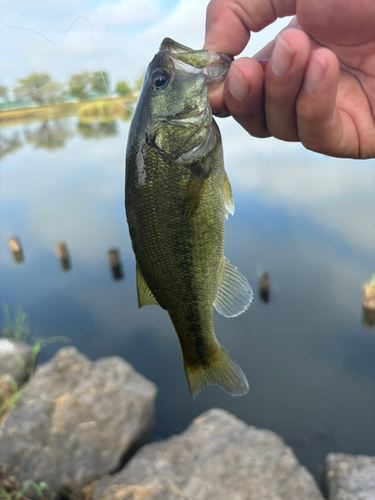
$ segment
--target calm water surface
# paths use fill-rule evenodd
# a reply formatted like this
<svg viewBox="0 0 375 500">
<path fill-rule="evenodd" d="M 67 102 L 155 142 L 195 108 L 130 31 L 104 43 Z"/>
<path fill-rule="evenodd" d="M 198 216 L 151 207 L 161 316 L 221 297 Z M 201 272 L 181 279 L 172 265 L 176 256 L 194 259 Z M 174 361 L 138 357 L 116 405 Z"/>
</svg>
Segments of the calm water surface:
<svg viewBox="0 0 375 500">
<path fill-rule="evenodd" d="M 121 356 L 157 385 L 159 390 L 153 439 L 164 438 L 184 430 L 194 417 L 214 406 L 224 408 L 250 424 L 276 431 L 292 447 L 300 460 L 318 479 L 327 453 L 334 451 L 375 455 L 375 329 L 362 324 L 362 285 L 375 271 L 375 161 L 338 160 L 310 153 L 298 145 L 250 138 L 231 120 L 221 121 L 227 169 L 233 189 L 237 213 L 226 222 L 226 256 L 242 271 L 256 290 L 258 265 L 270 273 L 272 289 L 270 303 L 262 303 L 257 295 L 247 313 L 229 320 L 215 313 L 215 330 L 220 341 L 236 357 L 248 378 L 251 389 L 245 397 L 233 398 L 217 387 L 209 386 L 195 400 L 191 399 L 185 377 L 179 343 L 167 313 L 154 305 L 138 310 L 135 283 L 135 265 L 124 213 L 124 157 L 129 123 L 120 120 L 106 123 L 81 124 L 76 117 L 62 120 L 0 128 L 0 303 L 7 303 L 13 313 L 19 304 L 27 314 L 34 336 L 64 335 L 70 337 L 73 345 L 92 359 L 116 355 Z M 108 258 L 108 251 L 114 248 L 120 251 L 123 279 L 114 279 Z M 58 240 L 67 242 L 71 259 L 71 269 L 63 270 L 55 249 Z M 23 246 L 24 262 L 16 263 L 8 246 L 9 236 L 18 236 Z M 42 352 L 41 361 L 49 359 L 59 346 L 53 344 Z"/>
</svg>

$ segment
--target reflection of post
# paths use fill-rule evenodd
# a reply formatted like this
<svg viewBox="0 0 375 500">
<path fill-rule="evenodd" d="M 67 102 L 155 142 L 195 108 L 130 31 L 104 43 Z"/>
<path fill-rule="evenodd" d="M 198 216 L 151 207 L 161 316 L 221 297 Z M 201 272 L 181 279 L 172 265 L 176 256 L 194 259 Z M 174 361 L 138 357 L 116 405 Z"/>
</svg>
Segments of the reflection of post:
<svg viewBox="0 0 375 500">
<path fill-rule="evenodd" d="M 259 279 L 258 285 L 259 295 L 262 301 L 266 303 L 270 302 L 269 301 L 269 294 L 270 290 L 268 273 L 264 272 L 262 276 Z"/>
<path fill-rule="evenodd" d="M 375 327 L 375 310 L 367 309 L 364 307 L 363 306 L 362 317 L 362 323 L 363 325 L 371 328 L 371 327 Z"/>
<path fill-rule="evenodd" d="M 24 256 L 22 248 L 20 241 L 18 237 L 11 237 L 8 239 L 8 243 L 13 254 L 15 262 L 20 263 L 24 261 Z"/>
<path fill-rule="evenodd" d="M 64 241 L 60 241 L 56 243 L 56 247 L 57 253 L 60 259 L 62 270 L 67 271 L 71 269 L 71 262 L 69 253 L 67 245 Z"/>
<path fill-rule="evenodd" d="M 115 249 L 112 249 L 108 251 L 109 259 L 112 271 L 112 275 L 114 280 L 120 280 L 124 278 L 123 268 L 121 263 L 119 250 Z"/>
<path fill-rule="evenodd" d="M 372 283 L 364 285 L 363 309 L 362 324 L 369 327 L 375 327 L 375 278 L 373 278 Z"/>
</svg>

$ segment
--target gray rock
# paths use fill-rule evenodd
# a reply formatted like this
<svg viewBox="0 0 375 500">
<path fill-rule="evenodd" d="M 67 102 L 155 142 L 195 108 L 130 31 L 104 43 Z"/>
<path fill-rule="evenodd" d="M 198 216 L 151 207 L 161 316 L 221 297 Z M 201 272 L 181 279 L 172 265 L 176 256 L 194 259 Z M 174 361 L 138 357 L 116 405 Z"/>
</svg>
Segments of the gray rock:
<svg viewBox="0 0 375 500">
<path fill-rule="evenodd" d="M 8 374 L 15 379 L 18 385 L 22 385 L 28 378 L 33 368 L 31 356 L 32 350 L 32 346 L 18 340 L 7 338 L 0 338 L 0 377 L 4 375 Z"/>
<path fill-rule="evenodd" d="M 270 431 L 257 429 L 249 426 L 223 410 L 213 409 L 196 418 L 186 431 L 163 442 L 152 443 L 143 447 L 118 474 L 100 479 L 94 494 L 94 499 L 111 500 L 199 500 L 324 500 L 311 475 L 297 461 L 293 453 L 278 436 Z"/>
<path fill-rule="evenodd" d="M 25 480 L 46 481 L 55 494 L 63 487 L 69 490 L 83 487 L 98 478 L 119 468 L 122 457 L 146 437 L 153 421 L 156 387 L 119 357 L 103 358 L 93 363 L 74 348 L 68 347 L 59 350 L 51 361 L 39 367 L 25 390 L 20 406 L 8 416 L 0 436 L 0 467 L 4 467 L 21 482 Z"/>
<path fill-rule="evenodd" d="M 357 456 L 345 454 L 332 453 L 327 456 L 326 461 L 326 478 L 329 494 L 329 500 L 375 500 L 375 457 L 364 456 L 360 455 Z"/>
</svg>

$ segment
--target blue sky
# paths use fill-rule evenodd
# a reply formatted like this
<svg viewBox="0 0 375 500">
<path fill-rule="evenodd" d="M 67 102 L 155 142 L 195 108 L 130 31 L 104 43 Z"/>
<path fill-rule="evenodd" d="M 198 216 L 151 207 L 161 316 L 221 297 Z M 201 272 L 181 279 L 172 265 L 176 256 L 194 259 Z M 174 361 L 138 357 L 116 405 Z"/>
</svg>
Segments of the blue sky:
<svg viewBox="0 0 375 500">
<path fill-rule="evenodd" d="M 71 74 L 87 70 L 98 70 L 97 55 L 102 69 L 108 71 L 112 78 L 112 82 L 124 79 L 132 82 L 141 74 L 156 51 L 163 38 L 167 36 L 194 48 L 201 48 L 204 39 L 205 15 L 208 0 L 69 0 L 54 2 L 39 0 L 28 2 L 21 0 L 2 0 L 2 9 L 0 19 L 11 25 L 38 31 L 55 43 L 59 43 L 69 27 L 80 16 L 86 17 L 92 24 L 97 49 L 96 51 L 89 24 L 81 19 L 73 27 L 60 47 L 53 46 L 38 34 L 10 28 L 0 23 L 0 50 L 2 55 L 0 63 L 0 84 L 13 85 L 17 79 L 24 77 L 33 71 L 48 71 L 56 80 L 66 81 Z M 263 33 L 254 35 L 246 53 L 251 56 L 276 35 L 288 20 L 284 19 L 279 21 Z"/>
</svg>

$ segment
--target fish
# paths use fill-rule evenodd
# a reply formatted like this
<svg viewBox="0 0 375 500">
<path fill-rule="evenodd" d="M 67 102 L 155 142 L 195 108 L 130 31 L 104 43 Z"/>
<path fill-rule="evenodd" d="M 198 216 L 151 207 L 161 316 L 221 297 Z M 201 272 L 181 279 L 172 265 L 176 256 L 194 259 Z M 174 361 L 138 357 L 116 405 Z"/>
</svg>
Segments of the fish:
<svg viewBox="0 0 375 500">
<path fill-rule="evenodd" d="M 231 186 L 224 167 L 221 135 L 208 101 L 208 89 L 223 81 L 233 59 L 227 55 L 204 50 L 193 50 L 166 37 L 147 69 L 129 131 L 126 155 L 125 198 L 126 213 L 132 245 L 136 260 L 136 275 L 138 306 L 157 304 L 167 311 L 178 336 L 182 351 L 185 371 L 193 399 L 207 384 L 216 384 L 232 395 L 244 395 L 249 387 L 246 377 L 234 357 L 217 341 L 214 330 L 213 308 L 226 317 L 234 317 L 245 311 L 252 301 L 253 293 L 248 281 L 224 256 L 224 224 L 228 213 L 235 214 Z"/>
</svg>

